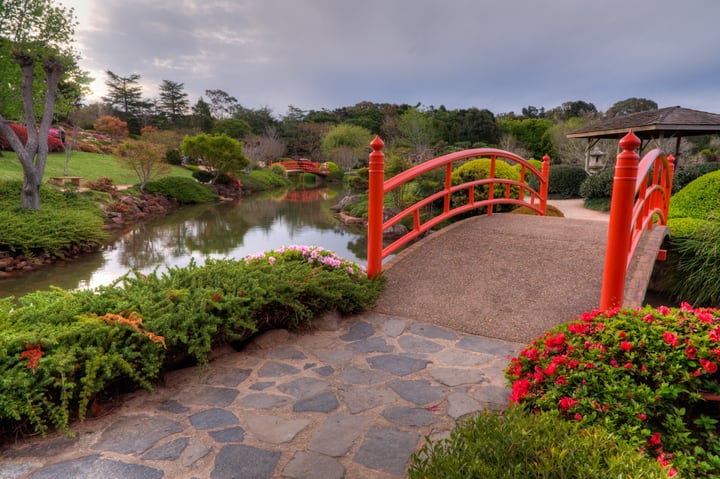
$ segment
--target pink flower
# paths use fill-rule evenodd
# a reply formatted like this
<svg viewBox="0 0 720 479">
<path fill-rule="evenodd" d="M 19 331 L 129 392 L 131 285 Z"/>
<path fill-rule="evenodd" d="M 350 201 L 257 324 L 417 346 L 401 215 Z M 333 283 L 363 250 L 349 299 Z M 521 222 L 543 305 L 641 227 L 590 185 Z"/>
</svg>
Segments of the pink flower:
<svg viewBox="0 0 720 479">
<path fill-rule="evenodd" d="M 568 397 L 563 397 L 559 402 L 559 406 L 562 412 L 563 411 L 569 411 L 570 409 L 578 404 L 578 401 L 572 398 Z"/>
<path fill-rule="evenodd" d="M 676 334 L 666 331 L 663 334 L 663 340 L 668 344 L 674 347 L 678 346 L 679 344 L 678 336 Z"/>
</svg>

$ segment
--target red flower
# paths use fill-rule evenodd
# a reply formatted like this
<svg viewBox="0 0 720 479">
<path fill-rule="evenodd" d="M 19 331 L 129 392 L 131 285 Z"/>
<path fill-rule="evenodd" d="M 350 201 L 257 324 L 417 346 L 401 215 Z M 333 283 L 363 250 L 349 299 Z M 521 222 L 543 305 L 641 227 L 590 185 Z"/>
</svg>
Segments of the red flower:
<svg viewBox="0 0 720 479">
<path fill-rule="evenodd" d="M 632 363 L 629 362 L 624 365 L 624 368 L 630 370 L 628 369 L 632 369 L 633 366 Z"/>
<path fill-rule="evenodd" d="M 720 327 L 715 328 L 709 332 L 709 337 L 711 341 L 716 342 L 720 341 Z"/>
<path fill-rule="evenodd" d="M 508 374 L 512 375 L 518 378 L 521 376 L 522 370 L 522 365 L 518 360 L 517 358 L 514 358 L 513 361 L 508 369 Z"/>
<path fill-rule="evenodd" d="M 654 433 L 653 433 L 648 442 L 649 445 L 653 447 L 660 447 L 661 445 L 661 434 L 660 432 L 656 432 Z"/>
<path fill-rule="evenodd" d="M 581 421 L 583 417 L 582 416 L 581 414 L 577 413 L 575 415 L 575 420 L 577 421 Z"/>
<path fill-rule="evenodd" d="M 529 394 L 529 383 L 528 379 L 524 378 L 514 382 L 512 385 L 512 391 L 510 397 L 510 401 L 517 403 L 525 396 Z"/>
<path fill-rule="evenodd" d="M 633 346 L 631 342 L 626 341 L 622 341 L 620 344 L 620 348 L 624 351 L 627 352 L 631 351 L 631 350 Z"/>
<path fill-rule="evenodd" d="M 666 331 L 663 334 L 663 340 L 668 344 L 674 347 L 678 346 L 679 344 L 678 336 L 676 334 Z"/>
<path fill-rule="evenodd" d="M 567 384 L 567 381 L 566 376 L 560 376 L 556 379 L 555 384 L 558 385 L 562 386 Z"/>
<path fill-rule="evenodd" d="M 643 421 L 647 419 L 647 415 L 643 413 L 636 414 L 639 419 Z"/>
<path fill-rule="evenodd" d="M 657 309 L 657 311 L 661 314 L 666 315 L 670 314 L 671 310 L 666 306 L 659 306 Z"/>
<path fill-rule="evenodd" d="M 698 360 L 700 361 L 701 365 L 705 371 L 711 374 L 715 373 L 718 369 L 718 368 L 717 364 L 709 360 L 703 359 Z"/>
<path fill-rule="evenodd" d="M 578 404 L 578 401 L 572 398 L 568 397 L 563 397 L 559 402 L 559 406 L 562 411 L 569 411 L 570 409 Z"/>
<path fill-rule="evenodd" d="M 688 345 L 685 350 L 686 356 L 690 359 L 695 359 L 697 351 L 697 348 L 693 347 L 692 345 Z"/>
<path fill-rule="evenodd" d="M 573 323 L 568 324 L 568 331 L 581 336 L 585 334 L 590 330 L 590 326 L 588 324 L 577 322 Z"/>
<path fill-rule="evenodd" d="M 218 301 L 223 297 L 220 294 L 217 293 L 213 294 L 212 297 L 211 297 L 213 301 Z"/>
</svg>

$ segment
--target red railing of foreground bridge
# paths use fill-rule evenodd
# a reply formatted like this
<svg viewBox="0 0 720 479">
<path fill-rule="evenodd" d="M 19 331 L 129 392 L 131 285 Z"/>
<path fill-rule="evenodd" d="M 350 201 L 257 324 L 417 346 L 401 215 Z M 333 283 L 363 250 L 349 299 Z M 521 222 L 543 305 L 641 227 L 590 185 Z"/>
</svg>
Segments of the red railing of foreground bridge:
<svg viewBox="0 0 720 479">
<path fill-rule="evenodd" d="M 286 161 L 282 161 L 271 163 L 281 165 L 286 169 L 288 173 L 310 173 L 322 176 L 327 176 L 329 172 L 328 164 L 315 162 L 308 160 L 288 160 Z"/>
<path fill-rule="evenodd" d="M 549 156 L 544 156 L 541 171 L 536 168 L 528 161 L 510 152 L 489 148 L 472 149 L 453 153 L 430 160 L 403 172 L 389 180 L 384 180 L 384 142 L 377 136 L 371 143 L 372 151 L 369 158 L 368 237 L 368 277 L 374 277 L 381 273 L 383 259 L 428 231 L 454 216 L 478 208 L 487 207 L 487 214 L 491 215 L 494 204 L 514 204 L 527 206 L 542 215 L 546 214 L 549 170 Z M 426 173 L 437 169 L 444 169 L 444 184 L 439 191 L 409 206 L 388 220 L 384 219 L 384 200 L 386 194 Z M 489 178 L 469 182 L 452 186 L 451 175 L 454 164 L 468 159 L 481 157 L 491 159 Z M 409 215 L 412 219 L 412 228 L 408 233 L 383 248 L 383 234 L 389 228 L 402 221 Z M 520 181 L 494 177 L 496 162 L 506 160 L 520 165 Z M 426 207 L 440 200 L 444 203 L 442 213 L 423 220 L 421 214 Z M 488 199 L 476 201 L 474 196 L 475 186 L 488 185 Z M 461 191 L 467 191 L 467 203 L 459 205 L 452 205 L 450 196 Z M 526 172 L 539 180 L 539 192 L 531 187 L 526 180 Z M 503 197 L 495 197 L 496 188 L 504 188 Z M 511 187 L 517 187 L 520 192 L 517 196 L 511 194 Z"/>
<path fill-rule="evenodd" d="M 640 140 L 631 130 L 619 143 L 623 151 L 618 155 L 615 168 L 602 288 L 600 304 L 600 309 L 608 309 L 621 306 L 623 301 L 625 281 L 630 263 L 643 233 L 657 225 L 666 225 L 670 200 L 674 168 L 674 158 L 659 149 L 655 149 L 646 154 L 641 161 L 635 151 L 641 144 Z"/>
</svg>

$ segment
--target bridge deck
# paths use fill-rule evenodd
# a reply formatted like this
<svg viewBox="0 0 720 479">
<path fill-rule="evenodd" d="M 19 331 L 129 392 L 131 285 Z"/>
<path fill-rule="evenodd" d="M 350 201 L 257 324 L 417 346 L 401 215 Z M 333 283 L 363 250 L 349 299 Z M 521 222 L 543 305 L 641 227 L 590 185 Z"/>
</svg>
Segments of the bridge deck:
<svg viewBox="0 0 720 479">
<path fill-rule="evenodd" d="M 398 254 L 384 266 L 388 286 L 375 307 L 376 312 L 405 317 L 452 328 L 464 332 L 511 341 L 526 343 L 553 326 L 569 321 L 583 312 L 597 308 L 599 304 L 608 224 L 602 221 L 521 215 L 497 214 L 467 219 L 432 234 Z"/>
</svg>

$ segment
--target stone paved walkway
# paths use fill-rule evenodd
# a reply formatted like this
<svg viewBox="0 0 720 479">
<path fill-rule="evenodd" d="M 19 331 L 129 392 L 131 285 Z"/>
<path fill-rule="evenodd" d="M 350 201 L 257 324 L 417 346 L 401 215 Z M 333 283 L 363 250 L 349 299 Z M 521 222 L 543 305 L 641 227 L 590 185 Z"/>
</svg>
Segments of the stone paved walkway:
<svg viewBox="0 0 720 479">
<path fill-rule="evenodd" d="M 429 324 L 367 312 L 350 318 L 323 317 L 311 332 L 295 333 L 275 329 L 260 336 L 239 353 L 228 348 L 217 352 L 208 371 L 191 368 L 170 372 L 155 392 L 134 392 L 115 409 L 74 426 L 75 438 L 55 434 L 47 438 L 23 441 L 0 450 L 0 479 L 156 479 L 367 478 L 390 479 L 405 477 L 409 456 L 425 443 L 425 437 L 444 438 L 460 418 L 481 409 L 506 407 L 508 394 L 502 373 L 510 357 L 520 352 L 521 344 L 458 333 Z"/>
</svg>

